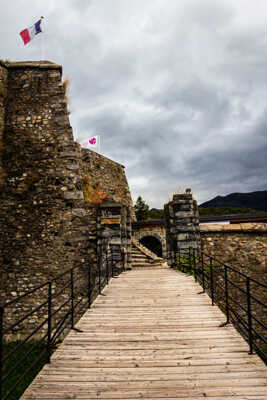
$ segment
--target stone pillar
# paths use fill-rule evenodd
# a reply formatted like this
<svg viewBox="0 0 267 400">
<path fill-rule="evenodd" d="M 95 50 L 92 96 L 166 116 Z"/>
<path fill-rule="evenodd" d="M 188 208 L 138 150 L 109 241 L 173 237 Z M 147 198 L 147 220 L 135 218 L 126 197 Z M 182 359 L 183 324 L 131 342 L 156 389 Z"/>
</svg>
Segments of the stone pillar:
<svg viewBox="0 0 267 400">
<path fill-rule="evenodd" d="M 99 205 L 99 212 L 98 239 L 98 255 L 99 259 L 103 261 L 104 257 L 102 253 L 107 245 L 109 249 L 109 262 L 113 264 L 113 268 L 121 268 L 122 252 L 122 238 L 121 231 L 122 233 L 121 221 L 122 223 L 121 211 L 122 207 L 119 203 L 105 201 Z M 105 268 L 104 264 L 100 268 Z"/>
<path fill-rule="evenodd" d="M 167 261 L 169 265 L 175 265 L 177 249 L 200 248 L 200 240 L 199 217 L 197 203 L 193 198 L 190 189 L 187 189 L 185 194 L 175 194 L 172 201 L 164 205 L 166 227 Z"/>
</svg>

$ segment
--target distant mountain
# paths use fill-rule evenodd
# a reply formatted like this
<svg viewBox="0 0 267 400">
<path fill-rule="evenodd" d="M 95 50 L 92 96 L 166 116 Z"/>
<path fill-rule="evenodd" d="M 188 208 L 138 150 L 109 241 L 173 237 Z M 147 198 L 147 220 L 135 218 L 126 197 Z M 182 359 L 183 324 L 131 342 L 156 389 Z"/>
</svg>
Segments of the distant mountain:
<svg viewBox="0 0 267 400">
<path fill-rule="evenodd" d="M 211 200 L 203 203 L 199 206 L 204 208 L 213 207 L 243 207 L 250 208 L 256 210 L 267 211 L 267 190 L 263 191 L 259 191 L 247 193 L 232 193 L 228 195 L 224 196 L 218 196 Z"/>
</svg>

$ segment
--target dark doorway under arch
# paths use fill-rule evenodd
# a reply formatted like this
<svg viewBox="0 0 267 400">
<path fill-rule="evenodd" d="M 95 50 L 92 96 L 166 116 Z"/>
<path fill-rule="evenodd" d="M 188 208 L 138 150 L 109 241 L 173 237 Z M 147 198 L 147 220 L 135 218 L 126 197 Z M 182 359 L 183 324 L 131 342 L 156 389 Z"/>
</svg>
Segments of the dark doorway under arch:
<svg viewBox="0 0 267 400">
<path fill-rule="evenodd" d="M 141 244 L 146 247 L 154 253 L 159 257 L 162 257 L 162 246 L 160 240 L 153 236 L 144 236 L 140 241 Z"/>
</svg>

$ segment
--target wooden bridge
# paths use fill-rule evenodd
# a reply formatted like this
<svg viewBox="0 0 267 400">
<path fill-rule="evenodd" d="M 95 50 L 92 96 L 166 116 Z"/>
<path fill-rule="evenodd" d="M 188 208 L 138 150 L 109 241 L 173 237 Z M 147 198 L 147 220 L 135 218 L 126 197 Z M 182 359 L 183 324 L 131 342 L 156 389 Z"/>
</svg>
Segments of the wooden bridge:
<svg viewBox="0 0 267 400">
<path fill-rule="evenodd" d="M 23 395 L 22 400 L 33 399 L 37 400 L 68 399 L 185 399 L 199 400 L 205 398 L 216 400 L 236 399 L 267 400 L 267 369 L 257 355 L 248 355 L 248 345 L 231 325 L 218 327 L 225 321 L 225 317 L 217 306 L 212 306 L 209 298 L 205 293 L 199 294 L 202 289 L 191 277 L 170 269 L 149 270 L 143 269 L 126 272 L 111 280 L 109 285 L 103 290 L 104 296 L 100 295 L 76 326 L 83 332 L 71 331 L 64 341 L 53 355 L 51 364 L 45 366 L 41 372 Z"/>
</svg>

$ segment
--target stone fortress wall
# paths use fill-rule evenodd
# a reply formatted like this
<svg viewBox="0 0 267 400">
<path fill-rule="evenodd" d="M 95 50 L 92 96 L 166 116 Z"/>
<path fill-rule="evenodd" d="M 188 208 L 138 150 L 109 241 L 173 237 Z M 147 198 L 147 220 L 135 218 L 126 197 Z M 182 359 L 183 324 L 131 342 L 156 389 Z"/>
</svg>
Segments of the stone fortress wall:
<svg viewBox="0 0 267 400">
<path fill-rule="evenodd" d="M 0 237 L 0 301 L 5 302 L 50 279 L 69 268 L 77 266 L 87 271 L 89 263 L 95 271 L 101 258 L 102 235 L 112 260 L 114 250 L 114 260 L 119 264 L 122 245 L 126 250 L 127 259 L 130 263 L 130 241 L 131 219 L 134 215 L 132 201 L 124 169 L 121 165 L 89 150 L 81 150 L 80 145 L 74 141 L 72 129 L 69 120 L 65 87 L 62 81 L 62 66 L 45 62 L 0 62 Z M 108 212 L 116 207 L 116 222 Z M 109 246 L 110 237 L 114 241 L 116 236 L 116 246 Z"/>
<path fill-rule="evenodd" d="M 217 224 L 205 225 L 200 225 L 201 241 L 203 251 L 211 255 L 229 265 L 235 266 L 250 276 L 258 280 L 267 282 L 267 224 L 263 223 L 245 223 L 241 224 L 235 224 L 221 225 Z"/>
</svg>

